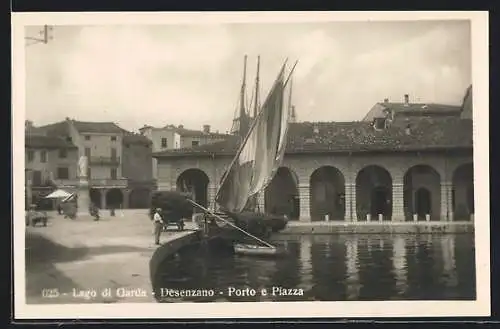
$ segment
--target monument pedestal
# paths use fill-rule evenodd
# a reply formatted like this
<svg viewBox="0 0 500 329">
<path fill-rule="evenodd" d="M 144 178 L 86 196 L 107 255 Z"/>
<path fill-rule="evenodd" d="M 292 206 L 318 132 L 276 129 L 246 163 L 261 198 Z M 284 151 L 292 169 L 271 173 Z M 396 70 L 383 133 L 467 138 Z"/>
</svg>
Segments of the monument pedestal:
<svg viewBox="0 0 500 329">
<path fill-rule="evenodd" d="M 85 178 L 80 178 L 79 183 L 77 187 L 77 218 L 89 218 L 93 217 L 90 214 L 89 210 L 90 202 L 89 183 L 87 179 Z"/>
</svg>

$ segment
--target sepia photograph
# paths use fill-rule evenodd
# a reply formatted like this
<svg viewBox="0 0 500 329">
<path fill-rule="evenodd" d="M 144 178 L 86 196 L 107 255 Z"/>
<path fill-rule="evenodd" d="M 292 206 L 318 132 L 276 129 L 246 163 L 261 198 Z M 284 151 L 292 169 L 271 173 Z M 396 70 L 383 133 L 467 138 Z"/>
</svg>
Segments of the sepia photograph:
<svg viewBox="0 0 500 329">
<path fill-rule="evenodd" d="M 487 12 L 257 13 L 206 13 L 46 13 L 13 15 L 13 118 L 15 318 L 253 318 L 276 317 L 459 316 L 490 315 L 488 129 L 488 50 Z"/>
</svg>

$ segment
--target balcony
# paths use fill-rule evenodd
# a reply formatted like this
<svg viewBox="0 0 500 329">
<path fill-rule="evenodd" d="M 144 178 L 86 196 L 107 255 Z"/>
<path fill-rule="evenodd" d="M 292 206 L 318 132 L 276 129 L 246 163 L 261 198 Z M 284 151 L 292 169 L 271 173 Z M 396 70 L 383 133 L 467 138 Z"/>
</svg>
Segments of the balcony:
<svg viewBox="0 0 500 329">
<path fill-rule="evenodd" d="M 120 157 L 116 157 L 96 156 L 91 156 L 89 160 L 89 164 L 92 165 L 96 165 L 119 166 L 120 164 Z"/>
<path fill-rule="evenodd" d="M 92 188 L 126 188 L 128 185 L 128 179 L 124 178 L 120 178 L 122 179 L 91 179 L 89 182 L 89 187 Z"/>
<path fill-rule="evenodd" d="M 79 185 L 79 180 L 77 179 L 55 179 L 51 181 L 59 188 L 70 187 L 75 187 Z"/>
</svg>

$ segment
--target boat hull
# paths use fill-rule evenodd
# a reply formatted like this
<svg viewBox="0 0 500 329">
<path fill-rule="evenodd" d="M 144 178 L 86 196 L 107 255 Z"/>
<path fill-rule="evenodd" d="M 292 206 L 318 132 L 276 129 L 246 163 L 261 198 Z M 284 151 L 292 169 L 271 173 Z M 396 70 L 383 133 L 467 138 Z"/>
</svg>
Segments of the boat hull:
<svg viewBox="0 0 500 329">
<path fill-rule="evenodd" d="M 280 255 L 284 253 L 284 251 L 275 247 L 271 248 L 271 247 L 251 245 L 249 244 L 235 244 L 234 247 L 234 253 L 238 255 L 257 256 L 276 256 Z"/>
</svg>

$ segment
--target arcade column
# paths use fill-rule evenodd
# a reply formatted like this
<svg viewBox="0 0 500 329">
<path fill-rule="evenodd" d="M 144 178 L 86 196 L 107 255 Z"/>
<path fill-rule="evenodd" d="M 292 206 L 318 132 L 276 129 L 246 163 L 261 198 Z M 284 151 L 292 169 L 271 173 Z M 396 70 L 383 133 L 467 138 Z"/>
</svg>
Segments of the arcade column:
<svg viewBox="0 0 500 329">
<path fill-rule="evenodd" d="M 107 189 L 99 189 L 100 196 L 101 202 L 100 201 L 101 207 L 101 209 L 107 209 L 107 204 L 106 199 Z"/>
<path fill-rule="evenodd" d="M 265 192 L 261 191 L 263 192 L 258 193 L 256 197 L 257 210 L 258 209 L 260 209 L 261 212 L 265 212 Z"/>
<path fill-rule="evenodd" d="M 404 204 L 404 190 L 403 175 L 395 175 L 393 179 L 392 190 L 392 221 L 405 221 Z"/>
<path fill-rule="evenodd" d="M 123 192 L 123 196 L 122 209 L 128 209 L 129 207 L 129 203 L 131 191 L 130 189 L 124 189 Z"/>
<path fill-rule="evenodd" d="M 298 187 L 299 192 L 300 204 L 300 221 L 304 221 L 308 222 L 311 221 L 310 210 L 310 188 L 309 184 L 300 184 Z"/>
<path fill-rule="evenodd" d="M 441 201 L 440 220 L 443 221 L 452 221 L 453 219 L 452 198 L 453 190 L 453 186 L 451 182 L 442 182 L 441 185 Z"/>
<path fill-rule="evenodd" d="M 351 182 L 345 184 L 345 221 L 355 222 L 357 221 L 356 200 L 356 184 Z"/>
</svg>

